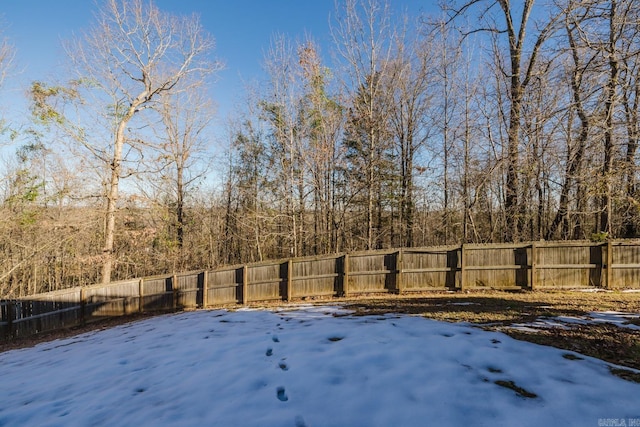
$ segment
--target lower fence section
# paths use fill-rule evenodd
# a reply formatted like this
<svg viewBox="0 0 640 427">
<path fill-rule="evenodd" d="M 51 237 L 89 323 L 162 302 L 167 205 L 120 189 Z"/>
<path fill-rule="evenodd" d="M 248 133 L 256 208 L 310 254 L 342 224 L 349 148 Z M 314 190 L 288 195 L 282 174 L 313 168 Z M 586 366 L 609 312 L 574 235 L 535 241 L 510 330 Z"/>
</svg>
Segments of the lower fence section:
<svg viewBox="0 0 640 427">
<path fill-rule="evenodd" d="M 143 278 L 76 288 L 36 295 L 21 299 L 0 301 L 0 339 L 9 339 L 83 324 L 107 317 L 128 315 L 137 312 L 184 309 L 255 302 L 380 293 L 426 292 L 438 290 L 497 289 L 501 290 L 538 289 L 604 288 L 613 289 L 638 288 L 640 283 L 640 240 L 621 240 L 603 243 L 585 242 L 536 242 L 517 244 L 468 245 L 425 248 L 412 248 L 290 259 L 226 267 L 209 271 L 199 271 Z"/>
</svg>

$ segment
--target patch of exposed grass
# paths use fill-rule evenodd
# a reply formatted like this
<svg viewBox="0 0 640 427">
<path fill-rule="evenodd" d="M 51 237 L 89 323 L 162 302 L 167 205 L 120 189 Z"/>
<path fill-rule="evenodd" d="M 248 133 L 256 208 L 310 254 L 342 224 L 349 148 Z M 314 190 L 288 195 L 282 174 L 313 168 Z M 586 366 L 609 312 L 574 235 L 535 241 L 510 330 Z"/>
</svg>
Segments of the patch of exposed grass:
<svg viewBox="0 0 640 427">
<path fill-rule="evenodd" d="M 617 376 L 628 381 L 637 382 L 635 383 L 640 383 L 640 373 L 637 373 L 629 370 L 611 367 L 610 366 L 610 371 L 612 374 Z"/>
<path fill-rule="evenodd" d="M 418 295 L 409 297 L 401 296 L 349 300 L 348 308 L 354 309 L 365 314 L 382 314 L 392 312 L 418 314 L 438 320 L 459 322 L 512 324 L 529 322 L 541 317 L 570 316 L 580 316 L 592 311 L 616 311 L 640 313 L 640 298 L 632 293 L 610 292 L 591 293 L 562 291 L 554 292 L 529 291 L 513 292 L 488 291 L 471 293 Z"/>
<path fill-rule="evenodd" d="M 566 353 L 562 355 L 563 357 L 564 358 L 568 360 L 584 360 L 583 358 L 570 353 Z"/>
<path fill-rule="evenodd" d="M 640 326 L 640 318 L 634 318 L 630 319 L 625 323 L 635 325 L 637 326 Z"/>
<path fill-rule="evenodd" d="M 537 398 L 538 396 L 534 393 L 530 392 L 523 388 L 518 386 L 512 381 L 497 380 L 493 382 L 498 385 L 503 387 L 508 388 L 516 392 L 519 396 L 527 398 Z"/>
</svg>

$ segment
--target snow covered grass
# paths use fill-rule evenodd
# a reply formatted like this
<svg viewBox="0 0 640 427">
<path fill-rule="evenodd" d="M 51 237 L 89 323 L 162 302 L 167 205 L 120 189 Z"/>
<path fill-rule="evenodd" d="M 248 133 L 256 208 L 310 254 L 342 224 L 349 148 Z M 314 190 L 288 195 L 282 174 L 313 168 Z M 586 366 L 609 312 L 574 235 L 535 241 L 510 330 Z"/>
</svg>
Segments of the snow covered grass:
<svg viewBox="0 0 640 427">
<path fill-rule="evenodd" d="M 486 329 L 502 331 L 519 339 L 579 352 L 617 364 L 640 369 L 640 335 L 637 330 L 640 325 L 640 299 L 636 293 L 616 292 L 587 293 L 578 291 L 532 292 L 491 292 L 457 293 L 411 297 L 399 296 L 385 299 L 373 298 L 350 301 L 349 306 L 363 314 L 379 314 L 393 311 L 419 315 L 438 320 L 475 323 Z M 640 375 L 628 375 L 623 377 L 640 382 Z"/>
<path fill-rule="evenodd" d="M 0 374 L 4 391 L 0 406 L 0 425 L 77 426 L 148 426 L 169 425 L 192 426 L 326 426 L 529 425 L 596 426 L 613 420 L 640 421 L 640 385 L 612 375 L 610 364 L 584 355 L 516 340 L 500 332 L 483 330 L 468 324 L 452 324 L 401 314 L 351 315 L 342 308 L 326 306 L 303 306 L 292 309 L 222 311 L 200 311 L 167 315 L 2 353 L 0 357 Z M 471 309 L 473 304 L 455 307 Z"/>
</svg>

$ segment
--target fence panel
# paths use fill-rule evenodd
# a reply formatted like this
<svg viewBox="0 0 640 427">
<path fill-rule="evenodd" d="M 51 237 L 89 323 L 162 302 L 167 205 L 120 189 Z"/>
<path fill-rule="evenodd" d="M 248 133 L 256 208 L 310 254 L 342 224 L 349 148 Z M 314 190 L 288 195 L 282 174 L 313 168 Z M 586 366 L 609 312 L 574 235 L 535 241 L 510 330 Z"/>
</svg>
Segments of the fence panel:
<svg viewBox="0 0 640 427">
<path fill-rule="evenodd" d="M 247 301 L 263 301 L 284 299 L 286 295 L 286 290 L 287 262 L 278 261 L 271 263 L 266 263 L 254 265 L 249 265 L 247 271 L 248 276 L 247 279 L 248 286 L 247 287 Z"/>
<path fill-rule="evenodd" d="M 82 307 L 80 298 L 81 288 L 80 287 L 34 295 L 30 299 L 18 300 L 3 303 L 2 320 L 3 336 L 21 337 L 78 325 L 83 322 Z M 9 330 L 9 321 L 11 321 L 11 330 Z"/>
<path fill-rule="evenodd" d="M 241 295 L 243 279 L 242 275 L 243 267 L 230 267 L 220 270 L 208 271 L 208 279 L 207 300 L 209 305 L 238 303 L 242 303 L 242 295 Z"/>
<path fill-rule="evenodd" d="M 611 277 L 612 283 L 606 286 L 615 289 L 637 289 L 640 285 L 640 242 L 636 241 L 630 242 L 615 242 L 611 244 L 612 254 L 612 266 Z"/>
<path fill-rule="evenodd" d="M 459 253 L 458 248 L 446 247 L 435 248 L 415 249 L 405 249 L 402 254 L 402 278 L 404 291 L 423 291 L 443 289 L 451 289 L 457 287 L 457 272 L 459 268 Z"/>
<path fill-rule="evenodd" d="M 604 285 L 602 278 L 603 252 L 603 244 L 587 242 L 575 242 L 571 244 L 547 243 L 539 243 L 536 247 L 537 278 L 535 286 L 538 289 L 565 289 L 591 287 L 600 287 Z"/>
<path fill-rule="evenodd" d="M 339 287 L 341 263 L 339 257 L 335 256 L 327 258 L 320 258 L 298 259 L 292 261 L 292 279 L 290 282 L 291 288 L 289 291 L 289 296 L 295 298 L 317 296 L 319 297 L 336 295 Z"/>
<path fill-rule="evenodd" d="M 144 311 L 167 310 L 173 308 L 174 304 L 174 299 L 172 281 L 171 276 L 155 276 L 157 277 L 145 278 L 143 281 L 141 302 L 140 303 L 140 309 Z"/>
<path fill-rule="evenodd" d="M 465 245 L 463 249 L 465 267 L 462 280 L 462 286 L 466 289 L 504 289 L 525 288 L 530 286 L 529 275 L 531 264 L 531 248 L 523 245 L 508 245 L 488 244 L 486 245 Z"/>
<path fill-rule="evenodd" d="M 202 299 L 203 273 L 199 272 L 190 272 L 186 273 L 182 273 L 176 276 L 176 282 L 174 288 L 177 292 L 177 308 L 195 308 L 199 306 Z"/>
<path fill-rule="evenodd" d="M 376 252 L 372 253 L 358 253 L 349 255 L 349 264 L 348 269 L 349 273 L 348 294 L 371 293 L 378 293 L 391 292 L 397 290 L 396 282 L 397 260 L 397 256 L 395 252 Z"/>
<path fill-rule="evenodd" d="M 0 300 L 0 339 L 9 339 L 12 334 L 11 327 L 13 312 L 13 301 L 7 300 Z"/>
<path fill-rule="evenodd" d="M 87 320 L 131 314 L 139 310 L 140 306 L 139 291 L 139 279 L 89 286 L 84 289 L 85 305 L 85 319 Z"/>
</svg>

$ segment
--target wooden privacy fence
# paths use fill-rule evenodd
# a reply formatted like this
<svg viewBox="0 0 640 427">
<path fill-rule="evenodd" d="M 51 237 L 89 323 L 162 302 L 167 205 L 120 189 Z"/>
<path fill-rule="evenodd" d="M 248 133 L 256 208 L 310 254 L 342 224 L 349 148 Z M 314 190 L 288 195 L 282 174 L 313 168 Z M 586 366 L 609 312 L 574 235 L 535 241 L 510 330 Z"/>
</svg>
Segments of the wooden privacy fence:
<svg viewBox="0 0 640 427">
<path fill-rule="evenodd" d="M 193 308 L 276 300 L 386 293 L 422 292 L 440 290 L 499 289 L 497 290 L 596 288 L 619 289 L 640 288 L 640 240 L 621 240 L 602 243 L 575 241 L 449 246 L 425 248 L 410 248 L 280 260 L 226 267 L 213 270 L 190 272 L 128 280 L 39 294 L 15 300 L 0 301 L 0 337 L 8 339 L 82 324 L 106 317 L 127 315 L 137 312 Z"/>
</svg>

